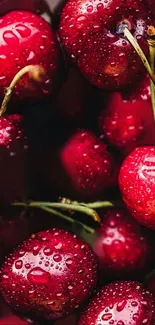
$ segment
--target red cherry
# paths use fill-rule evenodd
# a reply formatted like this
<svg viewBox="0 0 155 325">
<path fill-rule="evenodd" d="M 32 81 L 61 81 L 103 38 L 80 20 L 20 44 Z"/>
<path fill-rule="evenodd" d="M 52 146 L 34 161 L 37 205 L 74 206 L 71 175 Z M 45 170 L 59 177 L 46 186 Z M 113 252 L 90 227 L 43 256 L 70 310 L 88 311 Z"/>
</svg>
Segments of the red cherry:
<svg viewBox="0 0 155 325">
<path fill-rule="evenodd" d="M 91 197 L 96 195 L 100 192 L 105 190 L 110 186 L 115 170 L 113 159 L 111 155 L 108 151 L 105 144 L 99 139 L 90 131 L 83 130 L 75 133 L 72 136 L 65 145 L 60 152 L 60 156 L 62 165 L 66 172 L 75 189 L 82 195 L 86 197 Z"/>
<path fill-rule="evenodd" d="M 97 276 L 97 265 L 95 256 L 87 244 L 86 245 L 83 241 L 67 231 L 58 229 L 51 229 L 33 235 L 17 248 L 6 260 L 1 269 L 1 292 L 9 306 L 14 310 L 30 317 L 42 318 L 47 320 L 54 319 L 64 316 L 78 308 L 90 295 L 96 284 Z"/>
<path fill-rule="evenodd" d="M 60 56 L 58 45 L 53 31 L 49 24 L 42 18 L 30 12 L 24 11 L 13 11 L 0 18 L 0 89 L 1 95 L 4 95 L 6 89 L 10 84 L 13 78 L 17 73 L 20 70 L 27 65 L 37 64 L 43 66 L 46 72 L 46 77 L 43 83 L 39 84 L 30 83 L 27 77 L 23 78 L 16 87 L 15 94 L 18 99 L 33 98 L 37 99 L 46 95 L 50 95 L 58 83 L 59 76 Z"/>
<path fill-rule="evenodd" d="M 121 93 L 115 92 L 110 95 L 106 106 L 99 116 L 99 124 L 101 133 L 105 135 L 109 143 L 119 149 L 125 155 L 133 150 L 136 146 L 141 145 L 148 145 L 155 144 L 155 131 L 152 107 L 150 100 L 144 100 L 137 98 L 131 101 L 123 99 Z"/>
<path fill-rule="evenodd" d="M 134 2 L 131 0 L 127 0 L 126 2 L 119 0 L 109 0 L 105 1 L 93 0 L 81 0 L 79 1 L 69 0 L 62 11 L 60 26 L 60 35 L 64 48 L 69 55 L 76 63 L 82 73 L 91 83 L 100 88 L 104 88 L 110 90 L 114 90 L 124 88 L 129 85 L 133 84 L 133 81 L 139 80 L 143 73 L 144 69 L 140 59 L 124 36 L 124 25 L 129 28 L 143 50 L 147 55 L 148 51 L 148 47 L 147 40 L 145 36 L 147 25 L 150 23 L 148 6 L 140 0 Z"/>
<path fill-rule="evenodd" d="M 149 292 L 144 289 L 141 283 L 132 281 L 116 281 L 118 282 L 113 282 L 108 285 L 104 287 L 99 291 L 97 295 L 90 303 L 86 309 L 83 313 L 78 324 L 79 325 L 98 325 L 102 323 L 105 325 L 140 325 L 144 324 L 149 325 L 153 325 L 155 321 L 154 308 L 154 304 L 152 296 Z"/>
<path fill-rule="evenodd" d="M 115 208 L 111 208 L 104 213 L 102 222 L 100 227 L 97 233 L 97 236 L 93 244 L 93 249 L 97 256 L 99 261 L 100 267 L 101 279 L 105 277 L 105 275 L 117 278 L 140 276 L 146 272 L 150 263 L 151 258 L 149 242 L 147 235 L 139 224 L 134 221 L 130 216 L 126 210 L 122 209 Z"/>
<path fill-rule="evenodd" d="M 119 177 L 119 185 L 122 195 L 122 197 L 127 207 L 131 213 L 137 220 L 139 222 L 147 227 L 155 230 L 155 201 L 154 197 L 155 187 L 155 173 L 154 169 L 155 159 L 155 146 L 138 147 L 125 159 L 120 170 Z"/>
</svg>

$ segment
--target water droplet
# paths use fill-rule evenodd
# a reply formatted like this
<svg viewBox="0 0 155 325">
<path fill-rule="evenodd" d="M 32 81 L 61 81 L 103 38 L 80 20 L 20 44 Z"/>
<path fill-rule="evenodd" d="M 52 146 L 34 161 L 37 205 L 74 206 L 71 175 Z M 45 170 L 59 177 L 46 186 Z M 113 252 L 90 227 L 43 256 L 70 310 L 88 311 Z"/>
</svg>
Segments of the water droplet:
<svg viewBox="0 0 155 325">
<path fill-rule="evenodd" d="M 132 301 L 131 304 L 134 308 L 135 307 L 138 305 L 137 301 Z"/>
<path fill-rule="evenodd" d="M 37 255 L 38 254 L 40 249 L 40 245 L 37 245 L 33 247 L 33 255 Z"/>
<path fill-rule="evenodd" d="M 88 5 L 87 8 L 87 12 L 89 12 L 89 13 L 93 11 L 93 6 L 92 5 Z"/>
<path fill-rule="evenodd" d="M 105 321 L 110 320 L 112 318 L 112 314 L 110 313 L 106 313 L 108 314 L 104 314 L 102 317 L 102 320 Z"/>
<path fill-rule="evenodd" d="M 23 24 L 17 24 L 15 27 L 17 32 L 18 32 L 20 36 L 25 38 L 31 35 L 31 29 Z"/>
<path fill-rule="evenodd" d="M 120 320 L 120 321 L 117 322 L 117 325 L 124 325 L 124 322 Z"/>
<path fill-rule="evenodd" d="M 26 60 L 29 61 L 33 59 L 35 55 L 36 54 L 32 51 L 31 50 Z"/>
<path fill-rule="evenodd" d="M 45 247 L 45 249 L 43 251 L 46 256 L 50 256 L 52 253 L 51 249 L 49 247 Z"/>
<path fill-rule="evenodd" d="M 9 45 L 12 45 L 14 49 L 15 44 L 19 43 L 19 39 L 18 38 L 13 32 L 14 31 L 9 30 L 11 31 L 7 30 L 9 31 L 5 31 L 3 35 L 3 38 L 5 42 Z"/>
<path fill-rule="evenodd" d="M 17 260 L 15 263 L 15 268 L 17 269 L 21 269 L 23 265 L 23 264 L 22 260 Z"/>
<path fill-rule="evenodd" d="M 103 9 L 103 3 L 99 3 L 97 6 L 97 10 L 99 11 Z"/>
<path fill-rule="evenodd" d="M 35 267 L 37 268 L 32 269 L 28 274 L 27 276 L 29 281 L 33 283 L 34 284 L 47 284 L 50 280 L 50 274 L 39 267 Z"/>
<path fill-rule="evenodd" d="M 28 269 L 32 266 L 28 263 L 26 265 L 25 263 L 25 268 Z"/>
<path fill-rule="evenodd" d="M 20 250 L 19 252 L 19 256 L 22 257 L 25 255 L 25 251 L 24 250 Z"/>
<path fill-rule="evenodd" d="M 72 265 L 73 261 L 71 258 L 67 258 L 66 260 L 66 264 L 69 268 L 70 265 Z"/>
<path fill-rule="evenodd" d="M 60 254 L 56 254 L 53 256 L 53 260 L 56 262 L 61 262 L 62 260 L 62 258 Z"/>
<path fill-rule="evenodd" d="M 126 305 L 127 301 L 126 300 L 122 300 L 124 301 L 121 301 L 118 303 L 116 308 L 118 312 L 121 312 L 124 308 Z M 121 324 L 120 323 L 120 325 L 121 325 Z"/>
</svg>

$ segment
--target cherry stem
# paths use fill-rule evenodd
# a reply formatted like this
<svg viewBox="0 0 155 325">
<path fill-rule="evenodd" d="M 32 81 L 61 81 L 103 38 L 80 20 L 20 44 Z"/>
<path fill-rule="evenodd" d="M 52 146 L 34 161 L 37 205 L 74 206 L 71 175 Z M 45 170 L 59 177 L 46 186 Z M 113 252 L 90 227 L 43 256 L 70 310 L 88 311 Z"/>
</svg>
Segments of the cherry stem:
<svg viewBox="0 0 155 325">
<path fill-rule="evenodd" d="M 150 63 L 151 69 L 154 74 L 155 70 L 155 28 L 153 26 L 149 26 L 147 31 L 148 39 L 149 48 L 150 56 Z M 152 80 L 150 79 L 151 98 L 153 111 L 154 120 L 155 122 L 155 86 Z"/>
<path fill-rule="evenodd" d="M 92 217 L 94 221 L 100 223 L 101 221 L 100 217 L 99 216 L 96 211 L 89 207 L 84 205 L 80 205 L 77 201 L 77 203 L 69 203 L 51 202 L 31 202 L 28 204 L 28 206 L 33 207 L 43 207 L 56 208 L 64 210 L 71 210 L 82 213 L 88 215 Z M 15 202 L 17 203 L 13 203 L 13 205 L 22 206 L 23 206 L 27 205 L 26 203 L 22 202 Z"/>
<path fill-rule="evenodd" d="M 138 43 L 131 33 L 127 27 L 125 27 L 124 30 L 124 35 L 134 48 L 137 53 L 138 54 L 146 69 L 153 83 L 154 85 L 155 83 L 155 76 L 152 70 L 148 60 L 147 59 L 144 53 L 140 47 Z"/>
<path fill-rule="evenodd" d="M 60 198 L 60 202 L 63 203 L 78 205 L 86 207 L 93 209 L 107 208 L 117 206 L 115 205 L 119 206 L 118 205 L 120 206 L 120 203 L 107 201 L 99 201 L 88 203 L 79 202 L 75 201 L 71 201 L 70 199 L 66 198 Z"/>
<path fill-rule="evenodd" d="M 27 73 L 29 74 L 29 78 L 32 79 L 37 82 L 42 82 L 45 75 L 45 71 L 43 67 L 38 65 L 29 65 L 27 66 L 26 66 L 17 73 L 13 79 L 9 87 L 8 87 L 4 98 L 0 109 L 0 116 L 1 116 L 6 112 L 7 106 L 8 103 L 11 97 L 13 91 L 16 85 L 23 76 Z"/>
<path fill-rule="evenodd" d="M 59 217 L 70 223 L 74 225 L 74 224 L 76 225 L 77 224 L 81 226 L 83 226 L 81 227 L 87 231 L 85 232 L 92 233 L 92 235 L 95 231 L 94 229 L 90 227 L 83 223 L 73 219 L 72 218 L 67 216 L 56 210 L 48 207 L 42 206 L 38 207 L 43 210 Z"/>
</svg>

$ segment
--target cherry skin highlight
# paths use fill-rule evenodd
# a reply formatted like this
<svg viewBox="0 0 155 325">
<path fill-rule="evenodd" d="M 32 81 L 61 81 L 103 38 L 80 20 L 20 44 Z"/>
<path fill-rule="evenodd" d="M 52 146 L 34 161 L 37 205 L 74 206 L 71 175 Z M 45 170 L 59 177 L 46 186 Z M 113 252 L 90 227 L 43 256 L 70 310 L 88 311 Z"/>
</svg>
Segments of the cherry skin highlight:
<svg viewBox="0 0 155 325">
<path fill-rule="evenodd" d="M 16 85 L 14 93 L 17 99 L 25 99 L 30 98 L 39 99 L 52 93 L 56 87 L 59 79 L 60 53 L 56 39 L 53 31 L 49 24 L 42 18 L 30 12 L 24 11 L 12 11 L 1 17 L 0 22 L 0 92 L 2 96 L 5 94 L 5 90 L 10 84 L 17 72 L 27 65 L 38 65 L 43 66 L 46 72 L 46 77 L 43 83 L 37 84 L 30 82 L 26 76 Z"/>
<path fill-rule="evenodd" d="M 145 2 L 140 0 L 135 2 L 128 0 L 126 2 L 119 0 L 92 0 L 83 0 L 77 1 L 73 0 L 69 0 L 62 11 L 60 25 L 60 32 L 61 40 L 65 50 L 77 65 L 84 76 L 94 85 L 100 88 L 111 90 L 121 89 L 133 84 L 133 81 L 140 80 L 144 72 L 144 67 L 139 57 L 130 44 L 124 36 L 124 26 L 128 27 L 146 55 L 148 54 L 148 46 L 146 36 L 147 25 L 151 23 L 149 18 L 149 9 Z"/>
<path fill-rule="evenodd" d="M 89 246 L 80 239 L 67 231 L 53 228 L 33 235 L 17 248 L 5 261 L 1 269 L 1 291 L 4 298 L 13 310 L 21 314 L 26 315 L 32 318 L 46 319 L 48 320 L 60 318 L 72 312 L 80 306 L 90 295 L 96 284 L 97 278 L 97 267 L 96 258 Z"/>
<path fill-rule="evenodd" d="M 70 179 L 74 187 L 79 193 L 85 197 L 92 197 L 111 186 L 111 181 L 115 172 L 115 168 L 113 158 L 107 149 L 105 144 L 101 140 L 96 137 L 96 135 L 89 131 L 83 130 L 74 133 L 72 136 L 61 150 L 60 153 L 60 157 L 62 165 Z"/>
<path fill-rule="evenodd" d="M 138 222 L 147 227 L 151 229 L 155 230 L 155 202 L 154 198 L 155 186 L 155 174 L 154 170 L 155 154 L 155 146 L 147 146 L 145 147 L 138 147 L 131 153 L 127 157 L 124 161 L 121 167 L 119 175 L 119 185 L 123 200 L 127 207 L 130 211 L 132 216 L 136 218 Z"/>
<path fill-rule="evenodd" d="M 115 278 L 134 277 L 144 274 L 148 269 L 151 259 L 150 247 L 148 237 L 142 228 L 133 219 L 128 213 L 125 209 L 115 208 L 111 208 L 104 212 L 99 214 L 103 216 L 101 225 L 97 232 L 96 238 L 93 244 L 93 249 L 97 256 L 99 261 L 100 269 L 100 277 L 104 279 L 105 275 Z"/>
<path fill-rule="evenodd" d="M 144 289 L 141 283 L 133 281 L 119 281 L 111 283 L 100 290 L 97 295 L 90 303 L 86 309 L 83 313 L 79 321 L 78 325 L 97 325 L 101 324 L 108 325 L 140 325 L 144 324 L 149 325 L 153 325 L 155 320 L 154 309 L 154 304 L 152 294 Z"/>
</svg>

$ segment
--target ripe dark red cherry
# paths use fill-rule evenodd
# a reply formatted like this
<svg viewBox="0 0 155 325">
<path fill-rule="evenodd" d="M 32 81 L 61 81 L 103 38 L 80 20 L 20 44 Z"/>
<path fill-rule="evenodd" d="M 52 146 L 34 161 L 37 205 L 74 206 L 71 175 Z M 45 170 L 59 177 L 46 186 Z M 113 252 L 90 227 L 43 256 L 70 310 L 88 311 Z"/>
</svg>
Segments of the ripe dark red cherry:
<svg viewBox="0 0 155 325">
<path fill-rule="evenodd" d="M 60 34 L 63 46 L 66 51 L 77 65 L 82 73 L 91 83 L 100 88 L 104 88 L 110 90 L 114 90 L 126 87 L 141 79 L 144 71 L 143 65 L 139 57 L 125 37 L 123 31 L 125 25 L 130 30 L 145 53 L 148 54 L 148 46 L 145 34 L 147 26 L 150 22 L 149 15 L 149 9 L 145 2 L 140 0 L 134 2 L 131 0 L 124 1 L 120 0 L 92 0 L 81 0 L 79 1 L 69 0 L 62 11 L 60 26 Z"/>
<path fill-rule="evenodd" d="M 31 64 L 35 64 L 43 66 L 46 72 L 46 77 L 43 83 L 39 85 L 29 81 L 27 77 L 24 77 L 16 86 L 15 91 L 16 99 L 34 98 L 37 99 L 50 94 L 57 86 L 59 78 L 60 54 L 57 42 L 53 31 L 49 24 L 42 18 L 30 12 L 24 11 L 13 11 L 0 18 L 0 94 L 3 96 L 7 87 L 9 86 L 13 78 L 23 67 Z"/>
<path fill-rule="evenodd" d="M 155 146 L 147 146 L 145 147 L 138 147 L 131 153 L 128 156 L 124 161 L 121 167 L 119 175 L 119 185 L 122 195 L 124 202 L 131 213 L 137 220 L 139 222 L 149 228 L 155 230 L 155 201 L 154 197 L 155 189 Z"/>
<path fill-rule="evenodd" d="M 152 294 L 144 289 L 141 283 L 132 281 L 119 281 L 111 283 L 100 290 L 97 295 L 90 303 L 86 309 L 83 313 L 78 324 L 79 325 L 97 325 L 101 324 L 108 325 L 143 325 L 141 324 L 149 325 L 153 325 L 155 321 L 154 303 L 153 299 Z"/>
<path fill-rule="evenodd" d="M 65 230 L 55 229 L 51 229 L 33 235 L 17 248 L 5 261 L 1 269 L 1 291 L 3 296 L 12 309 L 31 318 L 56 319 L 66 315 L 72 312 L 80 306 L 90 295 L 96 284 L 97 278 L 97 268 L 96 257 L 88 245 L 74 235 Z"/>
</svg>

